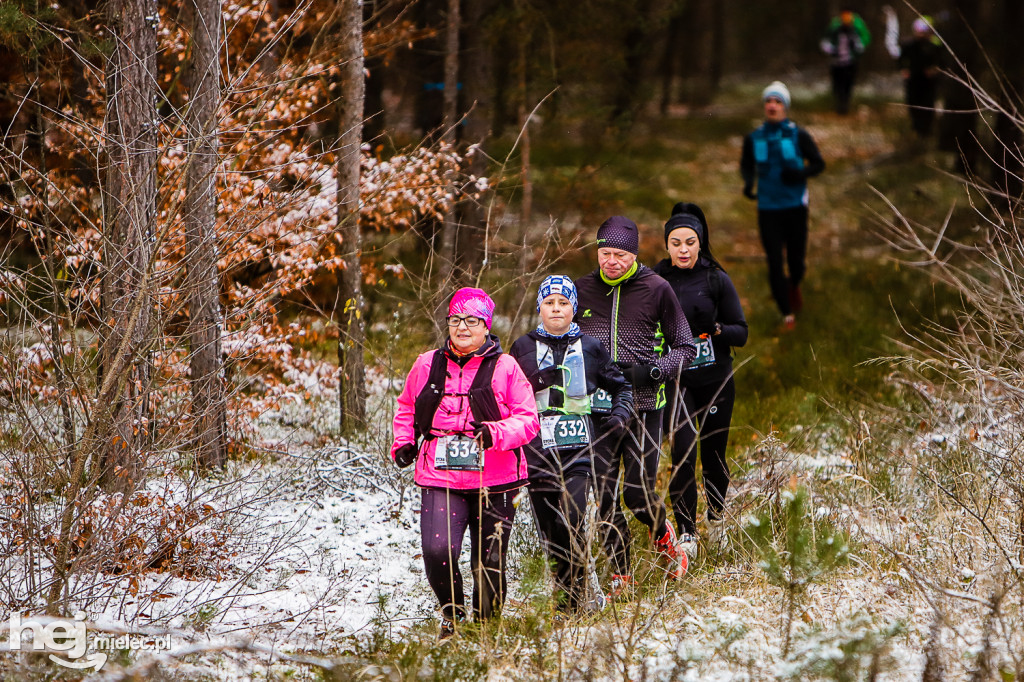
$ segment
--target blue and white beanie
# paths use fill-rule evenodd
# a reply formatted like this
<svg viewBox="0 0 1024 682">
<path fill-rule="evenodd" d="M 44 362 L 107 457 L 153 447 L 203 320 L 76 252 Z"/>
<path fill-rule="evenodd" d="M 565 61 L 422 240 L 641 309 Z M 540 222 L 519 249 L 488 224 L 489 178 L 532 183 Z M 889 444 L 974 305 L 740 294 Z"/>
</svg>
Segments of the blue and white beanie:
<svg viewBox="0 0 1024 682">
<path fill-rule="evenodd" d="M 571 278 L 564 275 L 550 275 L 540 285 L 537 298 L 537 311 L 539 312 L 542 301 L 549 296 L 553 294 L 560 294 L 569 300 L 573 308 L 573 314 L 576 314 L 578 306 L 578 298 L 576 288 Z"/>
<path fill-rule="evenodd" d="M 767 100 L 770 96 L 780 100 L 788 111 L 791 105 L 791 98 L 790 93 L 785 84 L 780 81 L 774 81 L 764 89 L 762 96 L 762 101 Z"/>
</svg>

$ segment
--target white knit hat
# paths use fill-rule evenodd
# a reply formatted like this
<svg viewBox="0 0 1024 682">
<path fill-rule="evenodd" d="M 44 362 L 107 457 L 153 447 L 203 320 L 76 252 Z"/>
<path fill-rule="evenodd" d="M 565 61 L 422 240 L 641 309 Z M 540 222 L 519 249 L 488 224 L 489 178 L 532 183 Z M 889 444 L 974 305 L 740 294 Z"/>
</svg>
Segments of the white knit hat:
<svg viewBox="0 0 1024 682">
<path fill-rule="evenodd" d="M 775 97 L 782 101 L 787 110 L 791 107 L 791 98 L 790 93 L 785 84 L 780 81 L 774 81 L 765 88 L 762 94 L 762 101 L 766 100 L 770 97 Z"/>
</svg>

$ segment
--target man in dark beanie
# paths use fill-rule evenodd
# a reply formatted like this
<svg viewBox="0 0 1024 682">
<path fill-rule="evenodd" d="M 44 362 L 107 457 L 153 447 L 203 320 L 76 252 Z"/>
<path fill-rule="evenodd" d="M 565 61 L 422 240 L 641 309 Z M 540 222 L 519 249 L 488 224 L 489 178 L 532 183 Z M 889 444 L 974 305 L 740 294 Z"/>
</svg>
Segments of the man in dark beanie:
<svg viewBox="0 0 1024 682">
<path fill-rule="evenodd" d="M 662 411 L 665 405 L 664 377 L 674 376 L 680 366 L 688 365 L 695 355 L 690 329 L 670 286 L 650 269 L 637 262 L 639 236 L 636 224 L 623 216 L 613 216 L 603 223 L 597 233 L 598 269 L 576 281 L 579 313 L 575 319 L 583 332 L 600 339 L 633 387 L 636 415 L 625 434 L 610 433 L 594 446 L 595 489 L 599 504 L 600 535 L 613 572 L 610 593 L 614 598 L 631 585 L 630 532 L 620 501 L 618 483 L 622 475 L 622 500 L 636 518 L 648 526 L 656 548 L 666 561 L 670 577 L 679 578 L 686 572 L 686 556 L 677 548 L 674 530 L 667 520 L 666 504 L 655 491 L 662 431 Z M 603 417 L 611 407 L 596 393 L 592 410 L 600 431 L 604 431 Z"/>
<path fill-rule="evenodd" d="M 626 251 L 634 256 L 638 256 L 639 240 L 638 227 L 630 220 L 622 216 L 613 216 L 604 222 L 597 231 L 597 242 L 599 249 L 608 248 Z"/>
</svg>

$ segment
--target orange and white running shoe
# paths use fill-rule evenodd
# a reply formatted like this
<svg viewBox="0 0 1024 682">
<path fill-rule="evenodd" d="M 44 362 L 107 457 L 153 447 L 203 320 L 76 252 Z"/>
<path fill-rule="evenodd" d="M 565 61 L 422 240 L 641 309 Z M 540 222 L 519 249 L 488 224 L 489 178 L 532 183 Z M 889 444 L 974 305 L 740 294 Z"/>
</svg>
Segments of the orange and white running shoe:
<svg viewBox="0 0 1024 682">
<path fill-rule="evenodd" d="M 655 546 L 660 556 L 666 560 L 666 571 L 671 579 L 679 579 L 686 573 L 688 566 L 688 559 L 685 553 L 677 546 L 675 533 L 670 523 L 666 525 L 666 532 L 661 538 L 655 541 Z"/>
</svg>

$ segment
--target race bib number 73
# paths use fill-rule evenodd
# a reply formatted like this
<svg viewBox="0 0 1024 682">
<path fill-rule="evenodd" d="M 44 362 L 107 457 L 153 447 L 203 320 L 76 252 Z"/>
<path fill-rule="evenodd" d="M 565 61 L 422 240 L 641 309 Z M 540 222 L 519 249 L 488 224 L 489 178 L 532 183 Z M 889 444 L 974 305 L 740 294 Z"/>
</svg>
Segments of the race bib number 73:
<svg viewBox="0 0 1024 682">
<path fill-rule="evenodd" d="M 696 355 L 693 361 L 684 369 L 693 369 L 714 363 L 716 358 L 714 348 L 710 338 L 706 334 L 692 340 L 696 350 Z"/>
</svg>

